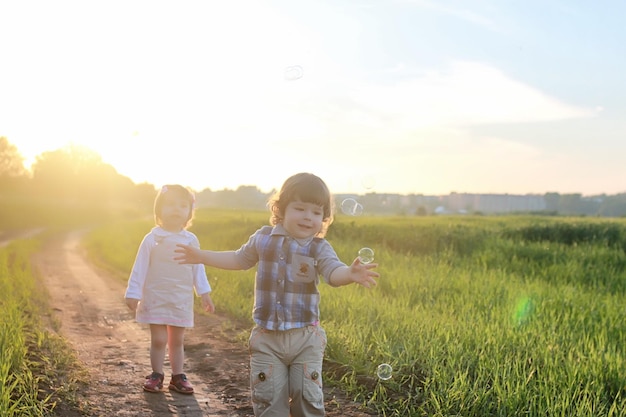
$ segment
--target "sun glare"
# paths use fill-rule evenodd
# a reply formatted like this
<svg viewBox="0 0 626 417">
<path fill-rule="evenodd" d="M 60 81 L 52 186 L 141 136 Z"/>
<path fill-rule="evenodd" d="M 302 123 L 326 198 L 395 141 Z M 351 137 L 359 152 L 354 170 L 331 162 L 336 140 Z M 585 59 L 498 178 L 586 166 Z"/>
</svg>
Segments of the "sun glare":
<svg viewBox="0 0 626 417">
<path fill-rule="evenodd" d="M 277 158 L 285 158 L 289 167 L 295 143 L 323 135 L 326 130 L 316 114 L 302 110 L 299 103 L 318 89 L 325 73 L 320 70 L 328 61 L 307 29 L 268 6 L 249 3 L 250 13 L 241 14 L 237 7 L 222 3 L 206 8 L 220 11 L 201 18 L 199 13 L 191 16 L 182 31 L 193 38 L 221 38 L 220 42 L 204 42 L 204 49 L 194 49 L 191 44 L 177 45 L 159 31 L 155 32 L 156 39 L 162 41 L 158 55 L 170 58 L 155 60 L 154 50 L 138 48 L 136 28 L 126 17 L 106 42 L 117 46 L 115 55 L 96 56 L 91 46 L 84 43 L 88 37 L 73 40 L 74 45 L 83 47 L 92 60 L 81 60 L 64 52 L 64 64 L 68 71 L 53 70 L 55 82 L 38 85 L 47 100 L 41 109 L 39 123 L 33 123 L 29 112 L 21 112 L 5 126 L 10 141 L 14 142 L 30 166 L 40 153 L 74 144 L 87 147 L 101 155 L 103 161 L 136 182 L 186 182 L 195 187 L 230 188 L 257 180 L 267 188 L 271 181 L 263 179 L 264 171 L 247 169 L 255 164 L 259 155 L 274 152 Z M 238 15 L 238 25 L 232 26 L 229 19 L 217 16 Z M 186 74 L 171 82 L 171 74 L 180 74 L 182 66 Z M 141 15 L 144 11 L 131 7 L 127 13 Z M 41 21 L 43 31 L 49 23 Z M 65 32 L 59 35 L 67 41 Z M 118 62 L 120 57 L 129 62 Z"/>
<path fill-rule="evenodd" d="M 587 163 L 587 155 L 578 144 L 584 128 L 572 132 L 578 155 L 568 150 L 566 173 L 552 184 L 530 178 L 527 166 L 539 167 L 559 156 L 551 140 L 538 138 L 552 134 L 537 122 L 562 126 L 573 120 L 592 132 L 593 121 L 610 116 L 602 107 L 588 107 L 549 93 L 495 62 L 463 54 L 440 60 L 415 61 L 397 44 L 400 55 L 385 47 L 400 34 L 371 12 L 389 10 L 381 7 L 337 6 L 334 2 L 305 6 L 289 2 L 210 2 L 194 0 L 171 6 L 145 0 L 107 3 L 98 8 L 87 2 L 76 2 L 73 16 L 65 15 L 57 4 L 42 2 L 36 13 L 20 2 L 11 3 L 16 17 L 0 24 L 0 33 L 16 41 L 0 45 L 1 56 L 12 57 L 11 65 L 1 67 L 0 134 L 17 147 L 29 167 L 40 153 L 75 144 L 93 149 L 107 163 L 136 182 L 179 182 L 195 188 L 219 189 L 250 185 L 271 189 L 296 170 L 314 171 L 325 177 L 335 192 L 362 192 L 361 178 L 376 170 L 376 186 L 365 190 L 390 193 L 503 192 L 540 192 L 582 185 L 580 166 Z M 592 189 L 618 183 L 618 176 L 603 169 L 584 179 Z M 269 162 L 273 169 L 258 169 L 259 164 Z M 508 175 L 494 175 L 502 166 Z"/>
</svg>

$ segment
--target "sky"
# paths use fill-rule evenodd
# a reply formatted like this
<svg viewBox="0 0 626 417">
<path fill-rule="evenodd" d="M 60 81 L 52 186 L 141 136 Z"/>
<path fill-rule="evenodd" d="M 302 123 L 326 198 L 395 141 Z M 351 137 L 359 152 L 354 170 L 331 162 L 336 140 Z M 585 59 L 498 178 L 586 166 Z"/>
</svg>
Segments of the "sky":
<svg viewBox="0 0 626 417">
<path fill-rule="evenodd" d="M 541 194 L 551 192 L 591 195 L 626 192 L 626 25 L 626 1 L 616 0 L 597 2 L 577 0 L 327 0 L 305 1 L 285 0 L 173 1 L 145 0 L 0 1 L 0 134 L 17 147 L 29 166 L 44 152 L 75 144 L 91 148 L 120 173 L 139 183 L 180 183 L 196 190 L 235 189 L 241 185 L 253 185 L 268 193 L 292 174 L 305 171 L 320 175 L 334 193 L 388 193 L 441 195 L 451 193 Z"/>
</svg>

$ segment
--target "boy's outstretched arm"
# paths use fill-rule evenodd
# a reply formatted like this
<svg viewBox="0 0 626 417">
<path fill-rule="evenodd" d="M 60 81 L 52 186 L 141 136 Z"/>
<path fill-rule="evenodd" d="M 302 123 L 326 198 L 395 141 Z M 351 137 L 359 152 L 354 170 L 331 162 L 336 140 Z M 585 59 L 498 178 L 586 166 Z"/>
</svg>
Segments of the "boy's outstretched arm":
<svg viewBox="0 0 626 417">
<path fill-rule="evenodd" d="M 173 258 L 181 264 L 205 264 L 205 265 L 222 269 L 233 270 L 238 270 L 242 269 L 235 255 L 235 251 L 218 251 L 202 250 L 199 248 L 183 244 L 177 244 L 177 248 L 174 252 L 178 255 Z"/>
<path fill-rule="evenodd" d="M 330 277 L 330 284 L 334 286 L 341 286 L 356 283 L 368 288 L 370 288 L 377 285 L 375 278 L 380 277 L 380 274 L 371 270 L 378 266 L 378 264 L 365 264 L 361 263 L 358 257 L 357 257 L 350 266 L 339 267 L 333 271 Z"/>
</svg>

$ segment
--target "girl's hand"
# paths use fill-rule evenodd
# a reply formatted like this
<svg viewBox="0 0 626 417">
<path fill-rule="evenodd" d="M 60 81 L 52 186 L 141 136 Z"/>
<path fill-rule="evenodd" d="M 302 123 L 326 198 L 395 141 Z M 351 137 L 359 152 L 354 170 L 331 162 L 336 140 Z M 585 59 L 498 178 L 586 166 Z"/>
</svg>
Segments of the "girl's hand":
<svg viewBox="0 0 626 417">
<path fill-rule="evenodd" d="M 131 298 L 125 298 L 126 304 L 129 309 L 134 312 L 135 311 L 136 311 L 138 304 L 140 300 Z"/>
<path fill-rule="evenodd" d="M 176 244 L 178 248 L 173 251 L 179 255 L 174 257 L 173 259 L 179 261 L 178 264 L 199 264 L 203 263 L 201 256 L 201 249 L 189 245 L 181 244 Z"/>
<path fill-rule="evenodd" d="M 349 268 L 350 279 L 354 282 L 363 286 L 367 288 L 371 288 L 377 285 L 375 278 L 380 277 L 380 274 L 371 270 L 378 266 L 378 263 L 363 264 L 357 256 Z"/>
<path fill-rule="evenodd" d="M 212 313 L 216 312 L 215 311 L 215 307 L 214 304 L 210 295 L 210 293 L 206 293 L 201 295 L 202 301 L 202 305 L 205 311 Z"/>
</svg>

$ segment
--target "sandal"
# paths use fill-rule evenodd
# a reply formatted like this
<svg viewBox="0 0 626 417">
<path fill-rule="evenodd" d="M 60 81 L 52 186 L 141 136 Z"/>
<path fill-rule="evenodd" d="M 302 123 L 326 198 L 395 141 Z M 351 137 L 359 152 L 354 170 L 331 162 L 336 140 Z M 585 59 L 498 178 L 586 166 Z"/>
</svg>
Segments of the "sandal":
<svg viewBox="0 0 626 417">
<path fill-rule="evenodd" d="M 169 389 L 176 391 L 183 394 L 193 394 L 194 390 L 193 386 L 189 383 L 185 374 L 178 374 L 176 375 L 172 375 L 169 385 Z"/>
<path fill-rule="evenodd" d="M 163 387 L 164 374 L 153 371 L 151 374 L 146 377 L 146 380 L 143 386 L 144 391 L 151 392 L 160 392 Z"/>
</svg>

